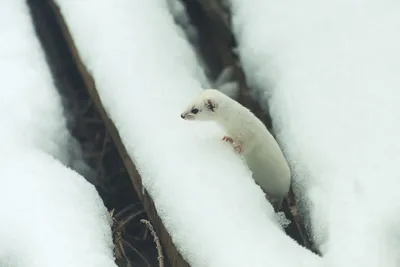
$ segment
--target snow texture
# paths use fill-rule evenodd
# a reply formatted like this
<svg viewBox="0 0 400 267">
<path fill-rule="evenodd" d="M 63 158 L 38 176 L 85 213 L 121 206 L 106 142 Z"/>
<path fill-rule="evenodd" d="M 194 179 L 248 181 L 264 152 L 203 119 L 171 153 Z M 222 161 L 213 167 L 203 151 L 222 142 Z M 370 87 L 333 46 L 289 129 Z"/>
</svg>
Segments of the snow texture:
<svg viewBox="0 0 400 267">
<path fill-rule="evenodd" d="M 197 64 L 202 68 L 202 71 L 198 72 L 198 76 L 200 80 L 202 87 L 206 88 L 210 87 L 210 83 L 209 79 L 210 75 L 209 70 L 206 66 L 200 52 L 200 45 L 199 34 L 198 30 L 192 23 L 189 16 L 185 6 L 181 0 L 165 0 L 167 4 L 168 9 L 172 16 L 175 22 L 176 26 L 176 30 L 179 35 L 183 38 L 187 39 L 191 45 L 191 49 L 195 52 Z"/>
<path fill-rule="evenodd" d="M 25 6 L 24 1 L 18 0 L 14 3 L 1 3 L 2 8 L 0 22 L 0 28 L 2 37 L 9 42 L 2 41 L 0 48 L 0 68 L 7 70 L 7 75 L 3 73 L 2 82 L 8 86 L 3 88 L 8 94 L 0 98 L 0 120 L 2 121 L 4 130 L 0 132 L 0 138 L 9 141 L 17 140 L 34 146 L 47 152 L 73 168 L 84 174 L 88 171 L 88 167 L 84 164 L 79 150 L 79 146 L 71 136 L 67 128 L 66 121 L 59 94 L 54 88 L 53 82 L 39 42 L 36 37 L 29 15 L 29 11 Z M 18 109 L 16 105 L 26 107 L 10 115 L 10 110 Z M 15 18 L 9 15 L 12 11 L 17 13 Z M 16 33 L 14 28 L 9 26 L 15 24 L 18 29 Z M 31 38 L 32 42 L 25 42 L 27 36 Z M 23 73 L 27 78 L 21 79 L 19 74 Z M 9 84 L 13 84 L 16 89 L 9 89 Z M 18 23 L 21 19 L 25 23 Z M 34 128 L 35 131 L 29 130 Z"/>
<path fill-rule="evenodd" d="M 2 220 L 0 220 L 0 266 L 35 267 L 68 266 L 84 267 L 89 266 L 110 267 L 115 266 L 113 255 L 113 244 L 111 236 L 110 221 L 105 207 L 95 188 L 81 176 L 46 153 L 38 149 L 16 144 L 2 144 L 2 155 L 0 161 L 0 185 L 4 189 L 0 197 L 0 208 L 2 212 Z"/>
<path fill-rule="evenodd" d="M 0 1 L 0 73 L 2 86 L 0 92 L 0 119 L 2 127 L 0 134 L 0 188 L 3 188 L 0 198 L 0 209 L 2 213 L 0 224 L 0 265 L 9 267 L 86 266 L 115 266 L 113 261 L 111 233 L 109 215 L 94 187 L 74 171 L 65 166 L 71 160 L 68 150 L 71 140 L 63 113 L 60 98 L 55 87 L 40 44 L 35 34 L 28 7 L 24 0 Z"/>
<path fill-rule="evenodd" d="M 273 120 L 274 130 L 294 173 L 294 188 L 304 217 L 309 222 L 314 241 L 323 253 L 330 266 L 366 266 L 370 267 L 387 266 L 400 266 L 399 219 L 400 194 L 398 193 L 400 170 L 397 165 L 399 161 L 400 109 L 400 38 L 398 31 L 400 24 L 400 5 L 399 1 L 383 0 L 358 1 L 354 0 L 322 1 L 310 0 L 295 2 L 264 0 L 252 0 L 248 1 L 230 0 L 233 27 L 239 46 L 240 57 L 250 86 L 259 92 L 263 92 Z"/>
<path fill-rule="evenodd" d="M 241 159 L 228 144 L 221 141 L 223 133 L 214 123 L 200 123 L 183 121 L 180 117 L 182 110 L 201 90 L 201 81 L 204 74 L 198 64 L 194 53 L 187 40 L 176 32 L 174 20 L 170 13 L 166 2 L 162 0 L 133 1 L 127 0 L 89 0 L 81 1 L 57 0 L 59 6 L 84 63 L 94 78 L 102 102 L 109 116 L 116 126 L 126 148 L 141 175 L 145 187 L 155 203 L 158 213 L 177 247 L 192 267 L 251 266 L 318 266 L 319 259 L 286 236 L 271 206 L 266 200 L 262 191 L 251 178 L 251 174 Z M 287 257 L 289 250 L 295 257 Z"/>
</svg>

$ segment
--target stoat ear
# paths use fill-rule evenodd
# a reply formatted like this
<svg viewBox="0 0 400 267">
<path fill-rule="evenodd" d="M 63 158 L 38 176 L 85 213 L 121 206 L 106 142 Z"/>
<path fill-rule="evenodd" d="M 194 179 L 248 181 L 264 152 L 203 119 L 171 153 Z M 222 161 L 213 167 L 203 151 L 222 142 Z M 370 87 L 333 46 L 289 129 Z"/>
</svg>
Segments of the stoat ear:
<svg viewBox="0 0 400 267">
<path fill-rule="evenodd" d="M 205 103 L 205 107 L 209 110 L 213 112 L 214 112 L 217 107 L 217 104 L 214 100 L 210 99 L 206 99 Z"/>
</svg>

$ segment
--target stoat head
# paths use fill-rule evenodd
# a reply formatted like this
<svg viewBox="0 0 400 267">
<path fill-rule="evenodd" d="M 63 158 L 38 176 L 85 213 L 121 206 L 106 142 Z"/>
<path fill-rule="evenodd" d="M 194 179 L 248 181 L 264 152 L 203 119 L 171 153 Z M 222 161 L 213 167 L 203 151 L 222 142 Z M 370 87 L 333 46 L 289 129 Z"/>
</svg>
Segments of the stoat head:
<svg viewBox="0 0 400 267">
<path fill-rule="evenodd" d="M 181 114 L 181 118 L 188 120 L 198 120 L 205 121 L 214 120 L 216 116 L 218 116 L 219 111 L 219 107 L 222 100 L 221 95 L 222 93 L 215 89 L 204 89 L 186 108 Z"/>
</svg>

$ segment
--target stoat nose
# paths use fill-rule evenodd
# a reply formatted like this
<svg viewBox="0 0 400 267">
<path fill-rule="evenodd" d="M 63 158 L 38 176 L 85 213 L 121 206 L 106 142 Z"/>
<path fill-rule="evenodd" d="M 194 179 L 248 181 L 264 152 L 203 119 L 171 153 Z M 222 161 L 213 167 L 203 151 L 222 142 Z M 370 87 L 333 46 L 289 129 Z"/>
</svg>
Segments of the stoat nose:
<svg viewBox="0 0 400 267">
<path fill-rule="evenodd" d="M 181 118 L 184 119 L 185 119 L 185 118 L 184 114 L 181 114 Z"/>
</svg>

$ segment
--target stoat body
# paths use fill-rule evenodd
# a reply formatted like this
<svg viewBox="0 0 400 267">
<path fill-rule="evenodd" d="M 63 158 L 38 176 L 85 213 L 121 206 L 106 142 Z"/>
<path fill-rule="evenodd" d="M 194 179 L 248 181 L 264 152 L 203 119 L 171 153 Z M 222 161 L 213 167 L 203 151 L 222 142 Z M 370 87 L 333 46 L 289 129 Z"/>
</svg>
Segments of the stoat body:
<svg viewBox="0 0 400 267">
<path fill-rule="evenodd" d="M 291 173 L 286 160 L 279 146 L 264 124 L 248 109 L 233 99 L 215 89 L 206 89 L 201 92 L 197 98 L 192 101 L 181 115 L 182 118 L 188 120 L 198 120 L 207 121 L 214 120 L 224 128 L 227 134 L 223 139 L 231 143 L 237 152 L 241 154 L 252 173 L 255 181 L 264 191 L 276 210 L 280 208 L 283 198 L 286 197 L 289 191 L 291 180 Z"/>
</svg>

